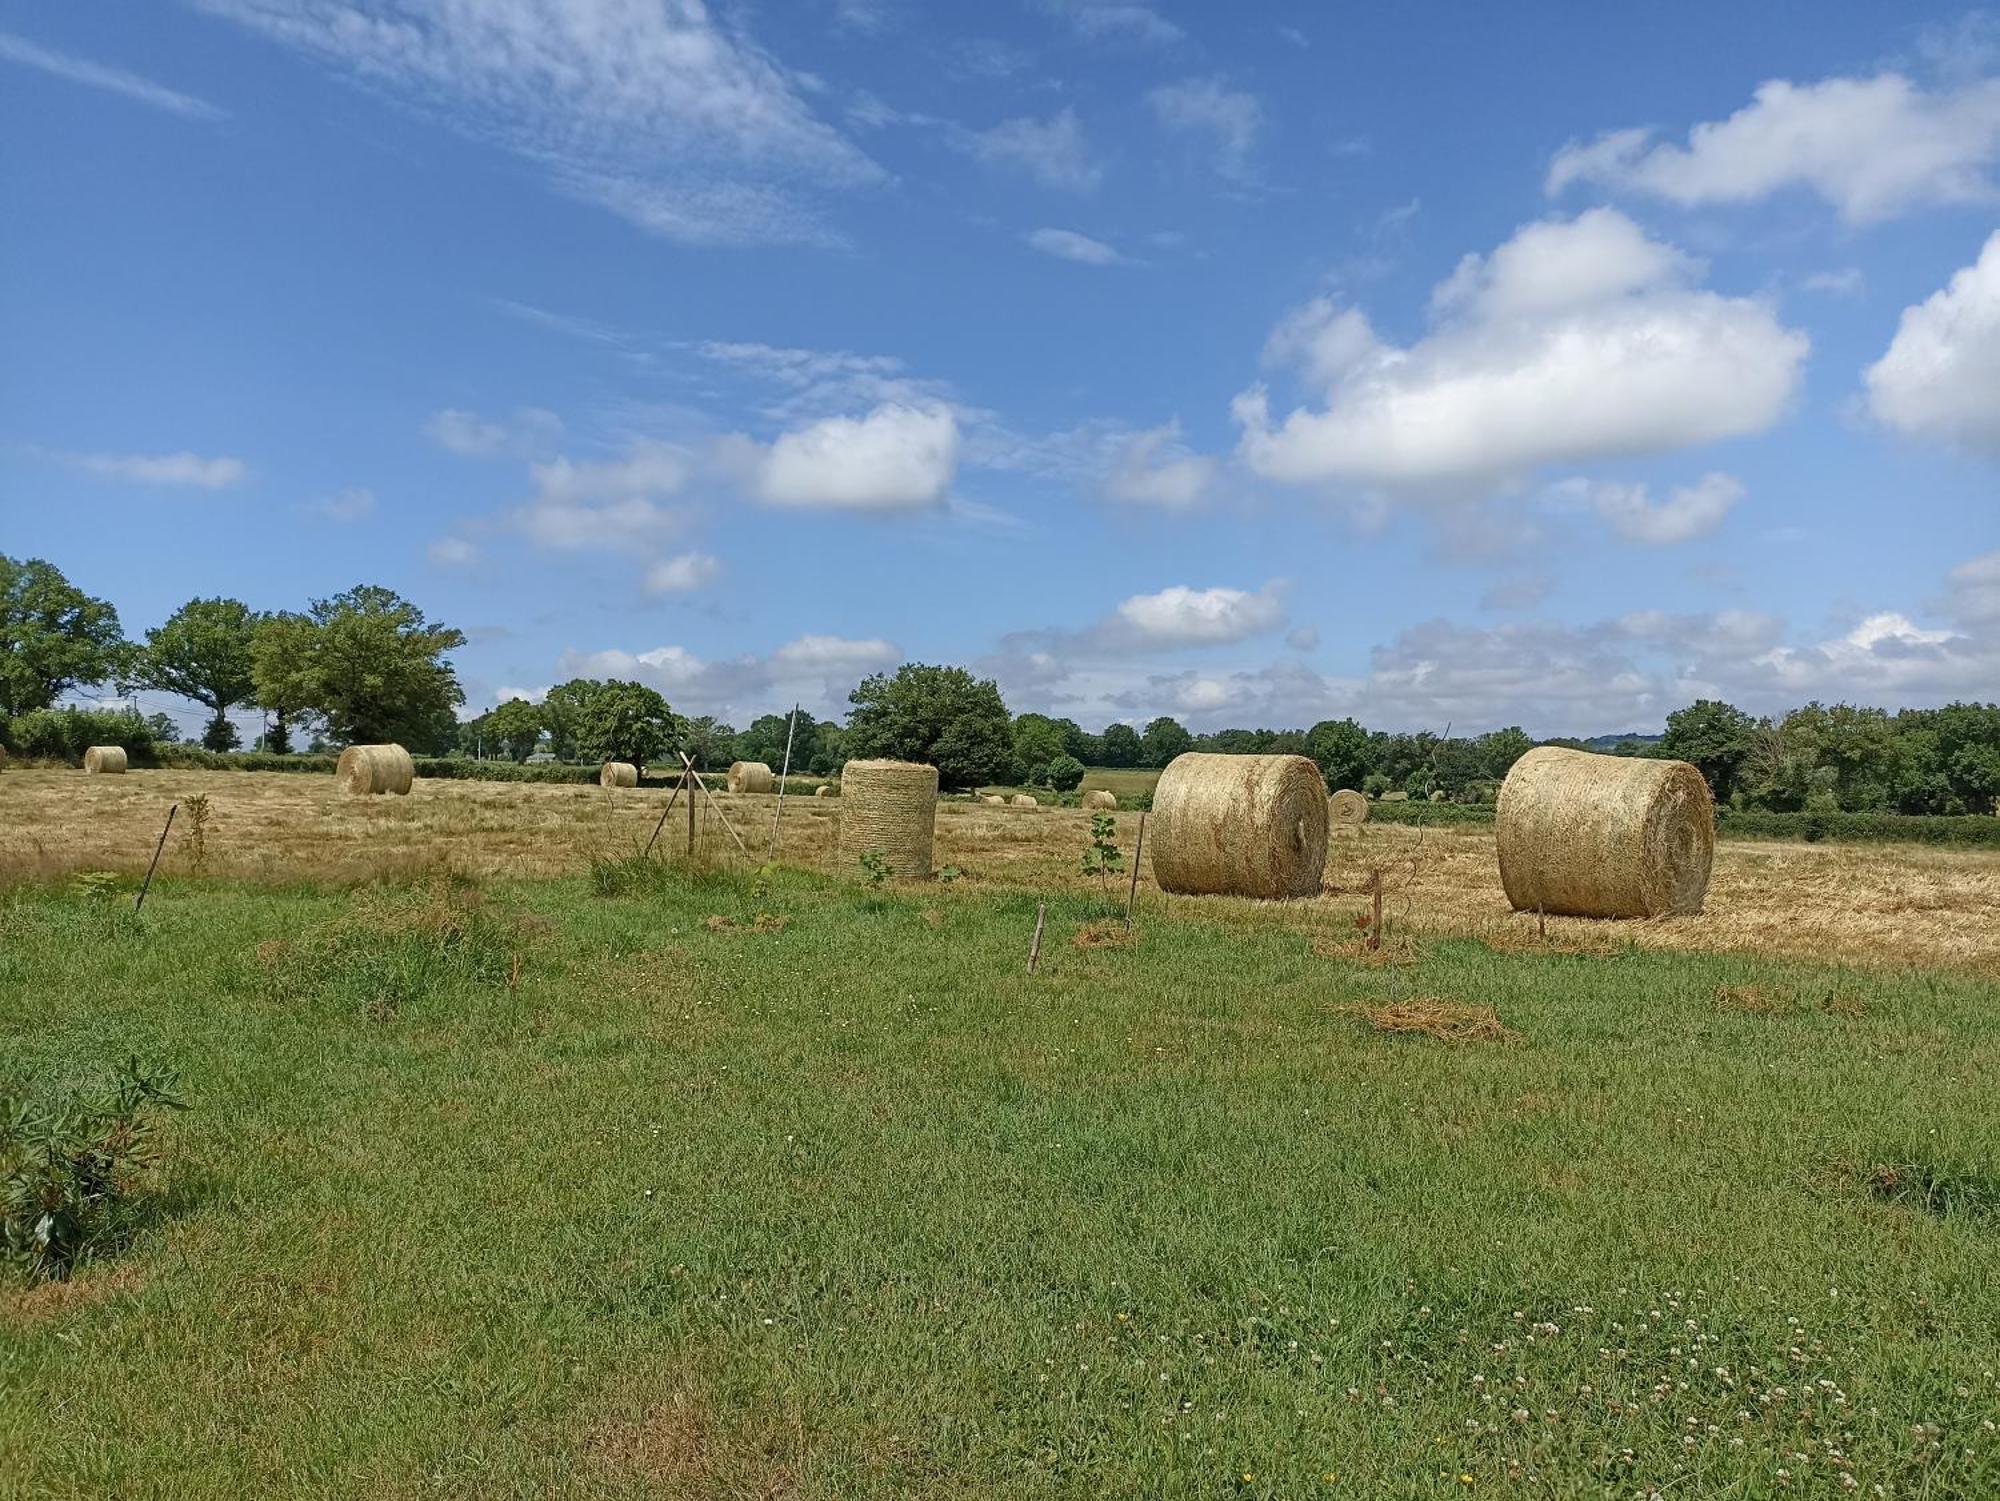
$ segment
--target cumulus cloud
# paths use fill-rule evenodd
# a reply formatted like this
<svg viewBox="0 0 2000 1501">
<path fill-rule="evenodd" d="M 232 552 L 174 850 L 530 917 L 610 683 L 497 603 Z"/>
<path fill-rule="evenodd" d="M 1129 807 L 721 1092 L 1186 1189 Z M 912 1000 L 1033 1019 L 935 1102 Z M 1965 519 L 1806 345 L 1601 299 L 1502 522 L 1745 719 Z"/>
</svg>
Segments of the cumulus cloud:
<svg viewBox="0 0 2000 1501">
<path fill-rule="evenodd" d="M 697 591 L 713 582 L 722 573 L 721 564 L 715 557 L 699 552 L 688 552 L 655 563 L 646 572 L 644 583 L 647 592 L 656 595 Z"/>
<path fill-rule="evenodd" d="M 1946 286 L 1922 303 L 1906 309 L 1887 352 L 1866 373 L 1869 407 L 1878 420 L 1906 434 L 1940 440 L 1977 452 L 2000 457 L 2000 232 L 1987 240 L 1975 263 L 1956 272 Z"/>
<path fill-rule="evenodd" d="M 184 451 L 158 455 L 93 453 L 56 455 L 64 462 L 93 476 L 119 482 L 156 486 L 219 489 L 233 487 L 247 480 L 250 471 L 243 459 L 227 456 L 207 457 Z"/>
<path fill-rule="evenodd" d="M 1136 432 L 1117 445 L 1116 455 L 1102 485 L 1105 495 L 1117 501 L 1179 511 L 1197 508 L 1214 489 L 1219 467 L 1214 458 L 1190 453 L 1182 442 L 1180 424 L 1175 421 L 1153 429 Z"/>
<path fill-rule="evenodd" d="M 608 209 L 651 233 L 689 244 L 824 243 L 838 239 L 824 223 L 827 191 L 870 186 L 887 180 L 881 168 L 812 112 L 808 81 L 784 67 L 736 25 L 723 22 L 694 0 L 665 4 L 615 0 L 570 5 L 526 0 L 193 0 L 200 8 L 299 51 L 479 141 L 499 143 L 541 170 L 559 190 Z"/>
<path fill-rule="evenodd" d="M 1058 228 L 1039 228 L 1023 237 L 1031 247 L 1047 255 L 1088 265 L 1112 265 L 1124 263 L 1125 259 L 1113 246 L 1075 231 Z"/>
<path fill-rule="evenodd" d="M 477 547 L 466 539 L 448 536 L 436 539 L 429 543 L 426 550 L 431 561 L 439 566 L 454 568 L 467 566 L 476 561 L 479 555 Z"/>
<path fill-rule="evenodd" d="M 880 638 L 854 639 L 822 634 L 801 636 L 766 655 L 751 654 L 724 660 L 707 660 L 676 644 L 635 653 L 620 649 L 563 652 L 557 671 L 559 679 L 578 676 L 625 679 L 645 683 L 661 692 L 680 713 L 711 714 L 740 725 L 759 712 L 781 711 L 797 701 L 808 711 L 823 717 L 844 711 L 847 694 L 863 676 L 895 666 L 903 659 L 899 648 Z"/>
<path fill-rule="evenodd" d="M 1545 465 L 1661 452 L 1765 430 L 1781 417 L 1796 392 L 1808 338 L 1783 326 L 1763 300 L 1728 297 L 1692 286 L 1700 265 L 1669 246 L 1648 240 L 1622 214 L 1600 208 L 1572 219 L 1530 224 L 1489 256 L 1467 258 L 1433 294 L 1434 330 L 1406 348 L 1381 340 L 1358 311 L 1322 298 L 1287 318 L 1273 335 L 1266 356 L 1295 364 L 1325 394 L 1323 407 L 1301 407 L 1274 424 L 1265 388 L 1244 391 L 1232 406 L 1243 433 L 1238 451 L 1255 473 L 1283 483 L 1356 485 L 1412 494 L 1477 495 L 1517 483 Z"/>
<path fill-rule="evenodd" d="M 555 413 L 539 408 L 520 408 L 509 423 L 490 421 L 471 411 L 447 408 L 435 412 L 424 424 L 424 433 L 447 450 L 462 457 L 488 457 L 507 452 L 534 454 L 542 452 L 562 438 L 563 424 Z"/>
<path fill-rule="evenodd" d="M 1205 645 L 1233 643 L 1274 629 L 1283 622 L 1284 612 L 1276 590 L 1270 587 L 1256 593 L 1226 587 L 1196 588 L 1172 586 L 1157 593 L 1130 597 L 1118 605 L 1117 620 L 1137 640 L 1149 645 Z"/>
<path fill-rule="evenodd" d="M 958 460 L 960 432 L 950 410 L 885 404 L 861 418 L 831 417 L 783 434 L 766 447 L 739 436 L 724 443 L 722 459 L 742 475 L 747 491 L 755 498 L 773 506 L 889 513 L 930 508 L 941 503 L 949 492 Z"/>
<path fill-rule="evenodd" d="M 1241 181 L 1250 176 L 1250 157 L 1262 125 L 1262 108 L 1255 95 L 1226 86 L 1219 78 L 1192 78 L 1153 89 L 1146 97 L 1157 122 L 1166 131 L 1204 141 L 1212 152 L 1215 169 L 1221 176 Z"/>
<path fill-rule="evenodd" d="M 1726 119 L 1694 125 L 1684 145 L 1656 141 L 1647 129 L 1620 130 L 1565 147 L 1553 160 L 1545 184 L 1552 195 L 1579 181 L 1647 193 L 1684 206 L 1754 201 L 1792 187 L 1817 193 L 1851 223 L 1879 220 L 1928 204 L 1989 201 L 1994 191 L 1988 170 L 2000 154 L 2000 81 L 1993 78 L 1930 91 L 1897 72 L 1868 78 L 1834 78 L 1804 85 L 1777 79 L 1759 86 L 1750 103 Z"/>
<path fill-rule="evenodd" d="M 1745 494 L 1744 486 L 1731 475 L 1713 471 L 1692 485 L 1675 488 L 1665 500 L 1653 503 L 1644 484 L 1617 484 L 1573 478 L 1551 487 L 1552 498 L 1563 504 L 1576 504 L 1595 512 L 1623 539 L 1649 545 L 1670 545 L 1685 542 L 1713 532 Z"/>
<path fill-rule="evenodd" d="M 1103 169 L 1093 160 L 1080 123 L 1073 109 L 1067 107 L 1045 120 L 1032 117 L 1012 118 L 987 130 L 971 134 L 965 142 L 974 155 L 986 163 L 1013 166 L 1025 171 L 1046 187 L 1085 194 L 1100 186 Z"/>
<path fill-rule="evenodd" d="M 227 112 L 205 100 L 171 89 L 136 74 L 41 46 L 17 35 L 0 32 L 0 60 L 10 61 L 83 86 L 99 89 L 170 113 L 193 119 L 216 120 L 227 118 Z"/>
<path fill-rule="evenodd" d="M 687 522 L 684 508 L 664 503 L 682 492 L 693 474 L 693 463 L 682 448 L 653 440 L 639 440 L 616 459 L 577 461 L 563 457 L 530 466 L 538 494 L 512 515 L 515 527 L 537 546 L 559 550 L 602 549 L 623 550 L 654 545 L 677 533 Z"/>
</svg>

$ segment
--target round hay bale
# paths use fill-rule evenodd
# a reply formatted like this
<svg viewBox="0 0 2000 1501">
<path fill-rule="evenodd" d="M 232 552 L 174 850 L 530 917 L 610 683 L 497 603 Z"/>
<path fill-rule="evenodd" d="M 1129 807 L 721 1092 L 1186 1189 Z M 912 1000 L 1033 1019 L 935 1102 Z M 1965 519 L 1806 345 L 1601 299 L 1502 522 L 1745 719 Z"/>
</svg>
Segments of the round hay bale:
<svg viewBox="0 0 2000 1501">
<path fill-rule="evenodd" d="M 1011 806 L 1031 808 L 1039 807 L 1039 801 L 1032 795 L 1022 793 L 1013 795 L 1009 800 Z"/>
<path fill-rule="evenodd" d="M 122 774 L 128 770 L 128 759 L 126 750 L 122 746 L 111 745 L 88 747 L 84 755 L 83 768 L 87 773 L 100 774 Z"/>
<path fill-rule="evenodd" d="M 349 793 L 360 795 L 394 794 L 406 795 L 410 792 L 415 776 L 413 761 L 407 751 L 398 744 L 349 745 L 341 752 L 336 769 L 337 782 Z"/>
<path fill-rule="evenodd" d="M 881 854 L 891 875 L 902 878 L 926 878 L 931 874 L 938 785 L 938 769 L 925 764 L 879 759 L 847 761 L 842 771 L 838 845 L 842 855 L 850 864 L 871 851 Z"/>
<path fill-rule="evenodd" d="M 601 768 L 599 781 L 602 788 L 637 788 L 640 774 L 636 765 L 627 762 L 607 761 Z"/>
<path fill-rule="evenodd" d="M 1429 801 L 1433 803 L 1444 803 L 1447 799 L 1447 795 L 1443 789 L 1435 789 L 1429 795 Z"/>
<path fill-rule="evenodd" d="M 823 784 L 815 789 L 814 796 L 818 798 L 829 798 L 836 795 L 836 788 L 831 784 Z"/>
<path fill-rule="evenodd" d="M 1403 802 L 1409 800 L 1409 792 L 1402 790 L 1383 792 L 1378 800 L 1385 802 Z"/>
<path fill-rule="evenodd" d="M 1151 852 L 1153 875 L 1163 891 L 1187 894 L 1224 894 L 1265 898 L 1303 897 L 1318 894 L 1328 844 L 1328 801 L 1321 772 L 1311 759 L 1297 755 L 1222 755 L 1190 752 L 1177 757 L 1163 773 L 1153 795 Z"/>
<path fill-rule="evenodd" d="M 1097 789 L 1084 794 L 1081 805 L 1086 809 L 1114 810 L 1119 806 L 1116 797 L 1109 790 Z"/>
<path fill-rule="evenodd" d="M 1341 789 L 1334 792 L 1329 799 L 1329 819 L 1332 826 L 1347 827 L 1359 827 L 1368 821 L 1370 810 L 1369 800 L 1361 792 L 1351 789 Z"/>
<path fill-rule="evenodd" d="M 1702 774 L 1690 763 L 1614 756 L 1542 746 L 1523 754 L 1508 774 L 1497 801 L 1496 830 L 1501 881 L 1513 909 L 1583 917 L 1654 917 L 1700 913 L 1709 882 L 1715 842 L 1714 803 Z"/>
<path fill-rule="evenodd" d="M 732 793 L 772 793 L 776 787 L 776 775 L 766 763 L 738 761 L 732 763 L 727 772 L 727 790 Z"/>
<path fill-rule="evenodd" d="M 1007 800 L 1004 796 L 991 794 L 982 796 L 981 800 L 985 805 L 1004 806 Z"/>
</svg>

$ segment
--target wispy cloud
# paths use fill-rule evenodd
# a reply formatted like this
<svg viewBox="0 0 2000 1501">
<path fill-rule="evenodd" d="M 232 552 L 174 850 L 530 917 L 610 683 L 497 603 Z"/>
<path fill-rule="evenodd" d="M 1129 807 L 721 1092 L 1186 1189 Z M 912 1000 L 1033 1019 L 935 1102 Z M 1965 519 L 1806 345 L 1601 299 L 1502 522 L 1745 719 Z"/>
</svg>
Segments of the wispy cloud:
<svg viewBox="0 0 2000 1501">
<path fill-rule="evenodd" d="M 228 117 L 226 111 L 202 99 L 175 90 L 125 70 L 48 49 L 15 34 L 0 32 L 0 58 L 33 68 L 74 83 L 112 93 L 188 118 L 218 120 Z"/>
<path fill-rule="evenodd" d="M 1041 228 L 1031 232 L 1024 237 L 1028 245 L 1044 254 L 1084 264 L 1099 266 L 1121 264 L 1127 259 L 1111 245 L 1078 232 L 1059 228 Z"/>
<path fill-rule="evenodd" d="M 241 484 L 250 474 L 244 460 L 228 456 L 206 457 L 185 451 L 161 455 L 86 453 L 67 453 L 52 455 L 61 462 L 102 479 L 145 485 L 221 489 Z"/>
</svg>

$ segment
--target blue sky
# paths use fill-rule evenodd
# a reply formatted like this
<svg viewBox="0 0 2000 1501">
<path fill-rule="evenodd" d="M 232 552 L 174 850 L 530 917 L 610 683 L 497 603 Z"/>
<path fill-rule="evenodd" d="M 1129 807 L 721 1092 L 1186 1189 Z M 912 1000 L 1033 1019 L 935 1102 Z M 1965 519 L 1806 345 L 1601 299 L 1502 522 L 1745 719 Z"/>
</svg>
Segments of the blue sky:
<svg viewBox="0 0 2000 1501">
<path fill-rule="evenodd" d="M 215 0 L 60 5 L 0 0 L 0 551 L 52 559 L 141 632 L 197 593 L 288 609 L 362 581 L 390 585 L 472 637 L 457 659 L 472 710 L 578 673 L 647 679 L 685 712 L 837 711 L 860 675 L 907 659 L 966 663 L 998 677 L 1010 703 L 1101 724 L 1171 712 L 1193 726 L 1298 725 L 1350 712 L 1381 728 L 1525 726 L 1539 735 L 1654 728 L 1671 707 L 1711 693 L 1766 712 L 1815 698 L 1920 705 L 2000 688 L 2000 19 L 1953 6 L 1202 6 L 1115 0 L 820 0 L 702 7 L 689 0 Z"/>
</svg>

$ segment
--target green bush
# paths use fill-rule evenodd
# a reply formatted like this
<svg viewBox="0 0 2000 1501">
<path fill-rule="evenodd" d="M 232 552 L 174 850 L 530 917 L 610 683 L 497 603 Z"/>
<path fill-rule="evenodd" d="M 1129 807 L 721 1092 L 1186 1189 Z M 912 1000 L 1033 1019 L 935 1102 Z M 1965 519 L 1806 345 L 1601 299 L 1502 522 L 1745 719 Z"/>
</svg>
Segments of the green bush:
<svg viewBox="0 0 2000 1501">
<path fill-rule="evenodd" d="M 1043 784 L 1058 792 L 1073 792 L 1078 788 L 1086 773 L 1084 765 L 1074 757 L 1065 754 L 1055 757 L 1044 769 L 1042 774 Z"/>
<path fill-rule="evenodd" d="M 171 768 L 331 774 L 337 763 L 337 758 L 325 755 L 285 754 L 266 752 L 213 752 L 193 744 L 176 744 L 157 748 L 158 764 Z"/>
<path fill-rule="evenodd" d="M 93 745 L 121 745 L 135 764 L 152 764 L 157 760 L 155 735 L 147 722 L 132 712 L 68 708 L 34 710 L 13 719 L 6 736 L 11 747 L 24 758 L 58 760 L 80 765 L 84 752 Z"/>
<path fill-rule="evenodd" d="M 29 1280 L 63 1278 L 81 1261 L 118 1249 L 143 1222 L 143 1177 L 154 1159 L 153 1140 L 159 1110 L 185 1108 L 173 1094 L 179 1076 L 143 1066 L 133 1057 L 117 1067 L 111 1086 L 94 1093 L 62 1090 L 39 1100 L 11 1094 L 0 1097 L 0 1259 Z"/>
<path fill-rule="evenodd" d="M 1718 808 L 1718 833 L 1728 837 L 1854 842 L 1905 842 L 1966 847 L 2000 848 L 2000 817 L 1981 815 L 1909 815 L 1888 813 L 1776 812 Z"/>
<path fill-rule="evenodd" d="M 1371 805 L 1370 818 L 1376 822 L 1401 825 L 1432 826 L 1486 826 L 1494 823 L 1495 811 L 1493 806 L 1411 800 L 1392 802 L 1377 801 Z"/>
</svg>

